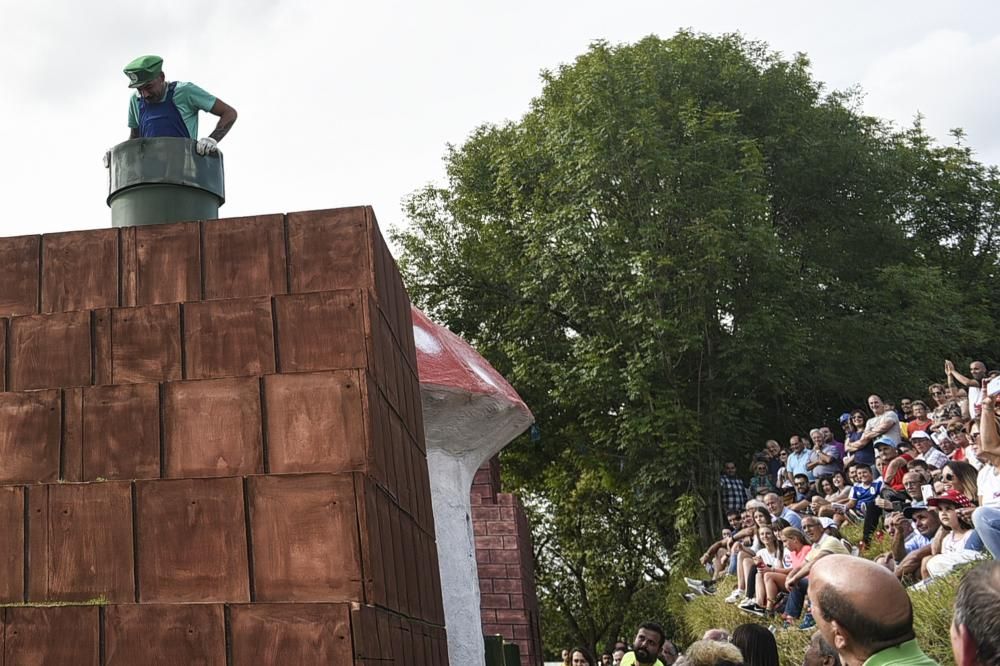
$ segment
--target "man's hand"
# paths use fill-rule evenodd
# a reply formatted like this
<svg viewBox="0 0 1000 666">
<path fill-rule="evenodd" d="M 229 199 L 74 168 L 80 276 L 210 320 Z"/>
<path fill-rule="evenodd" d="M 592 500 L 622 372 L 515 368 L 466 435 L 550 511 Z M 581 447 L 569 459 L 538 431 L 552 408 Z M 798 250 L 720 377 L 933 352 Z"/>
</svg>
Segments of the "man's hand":
<svg viewBox="0 0 1000 666">
<path fill-rule="evenodd" d="M 196 147 L 196 151 L 199 155 L 218 154 L 218 143 L 213 137 L 205 137 L 197 141 Z"/>
</svg>

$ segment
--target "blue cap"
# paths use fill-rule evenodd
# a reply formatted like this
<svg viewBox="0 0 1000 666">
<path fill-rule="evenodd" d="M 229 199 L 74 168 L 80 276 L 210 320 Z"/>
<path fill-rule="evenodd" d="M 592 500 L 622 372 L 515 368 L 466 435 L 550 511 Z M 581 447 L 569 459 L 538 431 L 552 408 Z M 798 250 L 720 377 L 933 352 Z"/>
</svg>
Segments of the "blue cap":
<svg viewBox="0 0 1000 666">
<path fill-rule="evenodd" d="M 839 420 L 840 425 L 849 421 L 851 417 L 851 414 L 847 412 L 840 414 L 838 421 Z"/>
<path fill-rule="evenodd" d="M 905 508 L 904 508 L 903 512 L 904 516 L 908 519 L 912 519 L 915 514 L 923 511 L 927 511 L 929 506 L 924 502 L 916 502 Z"/>
<path fill-rule="evenodd" d="M 898 444 L 888 436 L 883 435 L 874 441 L 873 444 L 875 447 L 882 446 L 888 446 L 894 449 L 894 450 L 898 449 Z"/>
</svg>

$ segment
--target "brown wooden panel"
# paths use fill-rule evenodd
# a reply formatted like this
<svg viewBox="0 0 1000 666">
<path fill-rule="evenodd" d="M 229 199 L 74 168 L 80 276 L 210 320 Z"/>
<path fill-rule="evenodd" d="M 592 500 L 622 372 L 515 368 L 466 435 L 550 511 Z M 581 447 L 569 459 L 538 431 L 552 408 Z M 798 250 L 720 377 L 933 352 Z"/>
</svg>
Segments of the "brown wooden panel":
<svg viewBox="0 0 1000 666">
<path fill-rule="evenodd" d="M 47 234 L 42 237 L 42 287 L 41 312 L 45 313 L 118 306 L 119 293 L 118 272 L 118 229 L 95 230 Z"/>
<path fill-rule="evenodd" d="M 191 379 L 204 379 L 234 376 L 267 374 L 275 371 L 273 329 L 270 299 L 256 298 L 184 304 L 184 341 L 186 353 L 186 378 Z"/>
<path fill-rule="evenodd" d="M 229 378 L 227 379 L 168 383 L 164 385 L 164 464 L 163 475 L 167 477 L 217 476 L 263 473 L 263 455 L 259 380 L 255 378 Z"/>
<path fill-rule="evenodd" d="M 38 313 L 39 267 L 39 249 L 41 237 L 35 235 L 4 238 L 0 239 L 0 315 L 21 315 Z"/>
<path fill-rule="evenodd" d="M 27 495 L 28 515 L 28 524 L 47 526 L 48 522 L 48 494 L 47 487 L 29 486 L 24 489 Z M 38 571 L 29 577 L 28 599 L 40 599 L 45 598 L 48 588 L 48 567 L 44 565 L 44 558 Z M 47 529 L 29 530 L 27 537 L 29 552 L 48 554 L 49 534 Z"/>
<path fill-rule="evenodd" d="M 379 529 L 379 541 L 381 549 L 382 569 L 385 580 L 385 591 L 386 595 L 384 600 L 372 600 L 393 609 L 399 608 L 401 587 L 397 577 L 398 567 L 396 561 L 396 552 L 393 546 L 392 520 L 391 516 L 393 507 L 387 493 L 373 493 L 376 497 L 376 506 Z"/>
<path fill-rule="evenodd" d="M 370 603 L 386 604 L 386 577 L 383 556 L 383 545 L 377 505 L 378 498 L 381 493 L 374 484 L 361 481 L 355 484 L 356 501 L 361 547 L 363 581 L 365 588 L 365 599 Z"/>
<path fill-rule="evenodd" d="M 113 346 L 112 353 L 113 382 L 117 384 L 177 380 L 182 378 L 181 359 L 181 347 L 180 306 L 176 304 L 165 304 L 113 310 L 111 326 Z"/>
<path fill-rule="evenodd" d="M 256 601 L 363 601 L 357 513 L 354 496 L 354 476 L 349 474 L 335 475 L 317 474 L 300 476 L 261 476 L 248 478 L 248 497 L 253 548 Z"/>
<path fill-rule="evenodd" d="M 267 415 L 269 468 L 272 473 L 366 471 L 371 457 L 371 443 L 366 434 L 361 388 L 357 371 L 342 371 L 332 373 L 281 375 L 271 375 L 264 378 Z"/>
<path fill-rule="evenodd" d="M 9 326 L 9 320 L 6 318 L 0 318 L 0 391 L 7 391 L 7 342 Z"/>
<path fill-rule="evenodd" d="M 139 599 L 144 602 L 210 602 L 249 601 L 249 584 L 242 480 L 238 478 L 198 479 L 136 481 L 138 520 L 138 555 Z"/>
<path fill-rule="evenodd" d="M 30 549 L 32 591 L 44 589 L 44 596 L 30 595 L 31 601 L 86 601 L 100 598 L 113 602 L 134 601 L 131 501 L 131 491 L 129 482 L 109 482 L 90 484 L 56 484 L 47 486 L 47 523 L 30 518 L 30 531 L 48 531 L 46 549 L 41 552 Z M 43 576 L 44 582 L 35 580 L 36 576 Z"/>
<path fill-rule="evenodd" d="M 173 605 L 142 604 L 138 605 L 114 605 L 107 608 L 105 618 L 106 651 L 105 666 L 179 666 L 183 665 L 222 666 L 226 665 L 226 646 L 224 610 L 222 605 L 201 604 L 193 605 Z"/>
<path fill-rule="evenodd" d="M 4 663 L 8 665 L 27 666 L 99 666 L 99 610 L 97 606 L 65 606 L 61 607 L 23 607 L 6 609 L 6 626 L 4 646 Z"/>
<path fill-rule="evenodd" d="M 142 228 L 133 226 L 120 229 L 121 277 L 121 305 L 131 307 L 137 305 L 137 268 L 136 245 L 136 228 Z"/>
<path fill-rule="evenodd" d="M 18 390 L 88 385 L 92 383 L 91 354 L 91 320 L 89 312 L 80 311 L 54 314 L 17 317 L 11 320 L 9 345 L 10 363 L 10 390 Z"/>
<path fill-rule="evenodd" d="M 355 656 L 361 658 L 378 659 L 380 652 L 378 644 L 378 626 L 374 607 L 354 604 L 351 608 L 351 627 Z"/>
<path fill-rule="evenodd" d="M 360 288 L 369 289 L 375 286 L 370 263 L 368 224 L 369 207 L 352 207 L 338 209 L 291 213 L 287 215 L 291 293 Z"/>
<path fill-rule="evenodd" d="M 36 483 L 57 481 L 59 474 L 60 440 L 60 396 L 57 390 L 20 393 L 0 393 L 0 483 Z"/>
<path fill-rule="evenodd" d="M 24 520 L 25 506 L 24 487 L 0 487 L 0 533 L 3 537 L 0 541 L 0 604 L 21 602 L 24 598 Z"/>
<path fill-rule="evenodd" d="M 205 262 L 205 298 L 233 298 L 282 294 L 287 292 L 287 278 L 285 256 L 284 219 L 282 214 L 252 217 L 225 219 L 206 222 L 203 227 Z"/>
<path fill-rule="evenodd" d="M 84 435 L 83 410 L 83 388 L 70 388 L 62 391 L 62 399 L 63 437 L 61 458 L 62 462 L 62 470 L 61 477 L 62 481 L 78 482 L 83 481 L 83 457 L 84 453 L 83 444 Z"/>
<path fill-rule="evenodd" d="M 367 330 L 362 292 L 351 290 L 275 297 L 275 315 L 277 322 L 278 346 L 282 372 L 293 372 L 368 367 L 366 346 Z"/>
<path fill-rule="evenodd" d="M 126 385 L 83 388 L 82 476 L 83 480 L 155 478 L 160 476 L 159 384 L 129 384 Z"/>
<path fill-rule="evenodd" d="M 100 385 L 113 383 L 112 368 L 112 342 L 111 309 L 100 309 L 94 311 L 92 315 L 93 361 L 93 383 Z"/>
<path fill-rule="evenodd" d="M 201 260 L 199 222 L 185 222 L 170 224 L 135 227 L 135 295 L 134 304 L 139 305 L 193 301 L 201 299 Z"/>
<path fill-rule="evenodd" d="M 235 605 L 231 606 L 232 666 L 256 666 L 260 664 L 299 664 L 303 665 L 336 664 L 351 664 L 353 660 L 349 606 L 345 604 L 278 604 L 259 603 L 251 605 Z"/>
</svg>

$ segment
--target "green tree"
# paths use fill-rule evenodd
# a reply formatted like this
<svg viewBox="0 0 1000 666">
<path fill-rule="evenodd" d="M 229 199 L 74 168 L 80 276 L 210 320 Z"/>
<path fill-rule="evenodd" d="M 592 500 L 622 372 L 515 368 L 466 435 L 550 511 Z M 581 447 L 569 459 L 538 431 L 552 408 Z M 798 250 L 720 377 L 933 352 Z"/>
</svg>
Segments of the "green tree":
<svg viewBox="0 0 1000 666">
<path fill-rule="evenodd" d="M 976 164 L 968 150 L 934 148 L 918 125 L 903 133 L 859 112 L 857 92 L 824 94 L 802 55 L 787 59 L 737 35 L 711 36 L 681 32 L 669 39 L 650 37 L 630 45 L 596 43 L 573 63 L 542 75 L 544 87 L 520 121 L 481 127 L 447 154 L 448 186 L 424 188 L 406 202 L 411 227 L 393 233 L 412 295 L 419 306 L 471 342 L 510 380 L 534 411 L 542 433 L 540 441 L 518 440 L 503 455 L 505 479 L 533 501 L 539 550 L 539 591 L 547 617 L 564 618 L 551 637 L 574 636 L 583 644 L 610 638 L 672 552 L 671 568 L 683 565 L 693 551 L 690 523 L 677 507 L 713 506 L 720 461 L 732 457 L 742 461 L 765 439 L 803 430 L 875 391 L 912 390 L 941 373 L 941 359 L 953 350 L 977 350 L 983 343 L 991 289 L 968 290 L 968 282 L 996 269 L 995 249 L 988 242 L 997 174 Z M 613 566 L 638 524 L 652 531 L 657 544 L 635 549 L 644 561 Z M 973 252 L 976 262 L 955 270 L 957 252 Z M 605 549 L 593 531 L 607 528 Z"/>
</svg>

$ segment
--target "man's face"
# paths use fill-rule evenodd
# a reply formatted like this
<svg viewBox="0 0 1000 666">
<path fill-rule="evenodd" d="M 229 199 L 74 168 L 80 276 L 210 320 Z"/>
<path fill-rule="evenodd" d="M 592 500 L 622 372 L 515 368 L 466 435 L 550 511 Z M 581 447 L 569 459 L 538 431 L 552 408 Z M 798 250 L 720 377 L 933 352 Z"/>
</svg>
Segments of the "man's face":
<svg viewBox="0 0 1000 666">
<path fill-rule="evenodd" d="M 613 666 L 620 666 L 621 662 L 625 655 L 625 651 L 618 649 L 613 654 Z"/>
<path fill-rule="evenodd" d="M 769 511 L 776 516 L 780 515 L 783 509 L 783 504 L 782 499 L 777 495 L 772 493 L 765 496 L 764 502 Z"/>
<path fill-rule="evenodd" d="M 891 446 L 885 445 L 878 445 L 876 449 L 882 460 L 883 464 L 887 464 L 898 455 L 896 449 Z"/>
<path fill-rule="evenodd" d="M 671 641 L 667 640 L 662 645 L 659 657 L 665 666 L 671 666 L 676 661 L 678 656 L 676 647 L 672 643 Z"/>
<path fill-rule="evenodd" d="M 819 632 L 813 634 L 812 639 L 805 653 L 802 666 L 829 666 L 828 662 L 829 658 L 824 658 L 821 653 L 819 646 L 819 641 L 823 638 Z"/>
<path fill-rule="evenodd" d="M 825 442 L 825 438 L 822 432 L 818 430 L 810 432 L 810 437 L 816 449 L 820 449 Z"/>
<path fill-rule="evenodd" d="M 981 383 L 986 376 L 987 370 L 985 364 L 980 361 L 975 361 L 970 364 L 970 372 L 972 376 L 977 382 Z"/>
<path fill-rule="evenodd" d="M 728 520 L 730 527 L 734 530 L 739 530 L 741 525 L 742 519 L 741 513 L 733 513 L 728 515 Z"/>
<path fill-rule="evenodd" d="M 857 475 L 858 483 L 866 484 L 870 484 L 872 481 L 872 472 L 870 468 L 864 466 L 856 467 L 857 471 Z"/>
<path fill-rule="evenodd" d="M 876 415 L 880 415 L 884 410 L 884 406 L 882 401 L 879 396 L 873 395 L 868 398 L 868 405 L 871 411 Z"/>
<path fill-rule="evenodd" d="M 803 532 L 807 535 L 812 543 L 818 543 L 822 538 L 824 534 L 823 528 L 819 520 L 814 517 L 810 517 L 802 521 Z"/>
<path fill-rule="evenodd" d="M 727 477 L 736 477 L 737 473 L 737 469 L 735 463 L 731 462 L 724 463 L 723 472 Z"/>
<path fill-rule="evenodd" d="M 921 486 L 922 484 L 922 478 L 920 474 L 916 472 L 907 472 L 903 478 L 904 489 L 911 498 L 916 501 L 922 500 Z"/>
<path fill-rule="evenodd" d="M 799 453 L 804 447 L 800 437 L 794 436 L 790 438 L 789 442 L 791 450 L 795 453 Z"/>
<path fill-rule="evenodd" d="M 613 658 L 611 654 L 603 654 L 601 660 L 602 666 L 612 666 Z"/>
<path fill-rule="evenodd" d="M 655 631 L 643 628 L 640 628 L 634 640 L 633 648 L 637 661 L 641 663 L 653 663 L 659 652 L 663 638 Z"/>
<path fill-rule="evenodd" d="M 935 512 L 927 510 L 916 512 L 913 516 L 913 522 L 918 532 L 923 536 L 929 539 L 933 538 L 937 532 L 940 526 L 940 520 Z"/>
<path fill-rule="evenodd" d="M 858 482 L 857 470 L 857 466 L 853 466 L 848 469 L 848 477 L 849 481 L 853 484 Z"/>
<path fill-rule="evenodd" d="M 922 454 L 926 453 L 931 447 L 929 438 L 923 437 L 914 437 L 911 442 L 917 450 Z"/>
<path fill-rule="evenodd" d="M 909 416 L 912 412 L 913 407 L 912 402 L 909 398 L 902 398 L 900 401 L 900 405 L 901 409 L 905 415 Z"/>
<path fill-rule="evenodd" d="M 832 431 L 829 427 L 823 426 L 820 430 L 823 436 L 824 442 L 832 442 L 834 438 Z"/>
<path fill-rule="evenodd" d="M 927 411 L 926 406 L 922 403 L 917 403 L 912 405 L 912 414 L 914 418 L 920 421 L 926 420 L 927 416 Z"/>
<path fill-rule="evenodd" d="M 136 88 L 141 98 L 146 102 L 158 102 L 163 98 L 166 85 L 165 76 L 162 72 L 152 81 Z"/>
<path fill-rule="evenodd" d="M 795 488 L 796 492 L 803 495 L 807 494 L 809 489 L 809 483 L 808 479 L 799 478 L 795 478 L 793 483 Z"/>
</svg>

